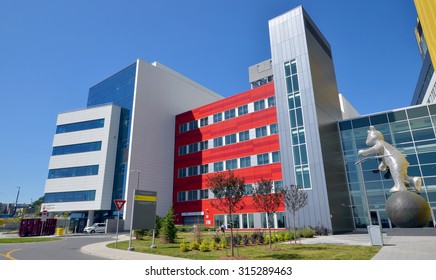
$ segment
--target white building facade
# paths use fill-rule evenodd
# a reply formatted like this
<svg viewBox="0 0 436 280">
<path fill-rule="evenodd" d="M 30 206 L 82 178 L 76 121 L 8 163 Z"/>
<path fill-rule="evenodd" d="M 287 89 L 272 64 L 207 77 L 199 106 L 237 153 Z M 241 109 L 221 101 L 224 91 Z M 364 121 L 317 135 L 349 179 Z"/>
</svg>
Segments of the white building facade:
<svg viewBox="0 0 436 280">
<path fill-rule="evenodd" d="M 71 125 L 91 121 L 104 120 L 104 126 L 95 128 L 65 133 L 55 133 L 53 148 L 57 150 L 57 146 L 101 142 L 100 151 L 76 152 L 66 155 L 52 155 L 49 167 L 49 174 L 45 188 L 45 198 L 43 206 L 50 212 L 82 212 L 82 218 L 87 220 L 87 224 L 113 217 L 118 214 L 113 199 L 123 199 L 127 201 L 121 213 L 125 230 L 130 227 L 131 212 L 134 189 L 153 191 L 157 192 L 157 215 L 164 216 L 173 200 L 173 168 L 174 160 L 175 116 L 190 109 L 216 101 L 223 97 L 176 72 L 156 62 L 152 64 L 139 60 L 89 89 L 87 109 L 58 115 L 58 129 L 63 125 Z M 78 193 L 83 198 L 68 198 L 73 194 Z"/>
</svg>

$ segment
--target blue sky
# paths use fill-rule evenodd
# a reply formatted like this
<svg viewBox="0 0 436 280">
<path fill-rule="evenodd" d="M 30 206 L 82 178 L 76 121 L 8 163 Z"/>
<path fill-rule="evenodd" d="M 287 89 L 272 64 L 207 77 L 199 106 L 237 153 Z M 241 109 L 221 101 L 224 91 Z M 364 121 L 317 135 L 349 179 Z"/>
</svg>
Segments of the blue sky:
<svg viewBox="0 0 436 280">
<path fill-rule="evenodd" d="M 412 0 L 372 0 L 360 1 L 338 0 L 180 0 L 78 1 L 20 1 L 4 0 L 0 4 L 0 93 L 3 98 L 0 146 L 0 202 L 15 202 L 17 186 L 21 187 L 19 202 L 28 203 L 43 195 L 57 113 L 86 107 L 88 88 L 140 58 L 149 62 L 158 61 L 224 96 L 229 96 L 249 89 L 248 66 L 270 58 L 268 20 L 302 4 L 331 44 L 339 89 L 362 114 L 409 106 L 421 66 L 421 61 L 413 30 L 416 20 L 416 11 Z"/>
</svg>

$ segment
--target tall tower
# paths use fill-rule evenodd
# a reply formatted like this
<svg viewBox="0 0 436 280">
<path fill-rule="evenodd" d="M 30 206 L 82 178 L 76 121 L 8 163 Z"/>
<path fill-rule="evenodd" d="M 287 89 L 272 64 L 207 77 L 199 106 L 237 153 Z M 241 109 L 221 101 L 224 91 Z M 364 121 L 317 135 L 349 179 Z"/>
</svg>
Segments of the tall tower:
<svg viewBox="0 0 436 280">
<path fill-rule="evenodd" d="M 295 184 L 308 193 L 309 199 L 308 205 L 300 211 L 299 220 L 300 225 L 325 226 L 336 232 L 351 231 L 353 227 L 349 199 L 336 122 L 342 119 L 340 104 L 330 45 L 310 18 L 302 6 L 296 8 L 269 21 L 270 42 L 272 53 L 272 58 L 279 129 L 283 183 L 287 185 Z"/>
</svg>

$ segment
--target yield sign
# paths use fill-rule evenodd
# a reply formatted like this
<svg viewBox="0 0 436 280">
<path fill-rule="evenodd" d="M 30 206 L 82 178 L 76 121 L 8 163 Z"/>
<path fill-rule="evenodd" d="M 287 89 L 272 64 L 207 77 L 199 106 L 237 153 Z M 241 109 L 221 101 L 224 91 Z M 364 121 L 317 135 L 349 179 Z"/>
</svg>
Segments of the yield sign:
<svg viewBox="0 0 436 280">
<path fill-rule="evenodd" d="M 126 201 L 126 200 L 119 199 L 115 199 L 114 202 L 119 212 L 122 209 Z"/>
</svg>

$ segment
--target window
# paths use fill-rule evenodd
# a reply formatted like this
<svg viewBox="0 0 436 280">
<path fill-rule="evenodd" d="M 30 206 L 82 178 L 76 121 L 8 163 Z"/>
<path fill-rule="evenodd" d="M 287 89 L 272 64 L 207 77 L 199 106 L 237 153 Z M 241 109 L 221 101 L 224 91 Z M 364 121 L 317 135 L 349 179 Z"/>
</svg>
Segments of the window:
<svg viewBox="0 0 436 280">
<path fill-rule="evenodd" d="M 74 123 L 59 125 L 57 126 L 56 133 L 57 134 L 72 132 L 91 129 L 100 128 L 104 127 L 104 119 L 95 119 L 97 120 L 93 120 L 87 121 Z"/>
<path fill-rule="evenodd" d="M 251 157 L 250 156 L 246 157 L 240 158 L 240 167 L 242 168 L 246 167 L 250 167 L 251 165 Z"/>
<path fill-rule="evenodd" d="M 194 144 L 190 144 L 189 147 L 189 153 L 193 153 L 198 151 L 198 143 L 192 143 Z"/>
<path fill-rule="evenodd" d="M 279 180 L 281 181 L 275 181 L 273 182 L 274 186 L 275 193 L 276 192 L 283 190 L 283 181 Z"/>
<path fill-rule="evenodd" d="M 261 154 L 257 155 L 257 159 L 258 165 L 270 164 L 269 163 L 269 157 L 268 153 L 263 153 L 265 154 Z"/>
<path fill-rule="evenodd" d="M 258 111 L 264 109 L 265 107 L 265 100 L 258 100 L 260 101 L 255 101 L 254 104 L 254 111 Z"/>
<path fill-rule="evenodd" d="M 222 120 L 222 113 L 220 112 L 221 113 L 214 114 L 213 117 L 213 121 L 214 123 L 221 122 Z"/>
<path fill-rule="evenodd" d="M 188 131 L 188 124 L 186 123 L 182 124 L 179 126 L 179 132 L 182 133 Z"/>
<path fill-rule="evenodd" d="M 233 118 L 236 116 L 235 109 L 231 109 L 224 112 L 224 114 L 225 120 Z"/>
<path fill-rule="evenodd" d="M 75 191 L 65 192 L 45 193 L 44 196 L 44 203 L 54 203 L 67 202 L 88 201 L 94 201 L 96 192 L 95 190 L 89 190 L 85 191 Z"/>
<path fill-rule="evenodd" d="M 188 146 L 180 146 L 179 149 L 179 155 L 183 155 L 187 154 Z"/>
<path fill-rule="evenodd" d="M 207 140 L 205 141 L 200 142 L 200 148 L 201 152 L 203 150 L 207 150 L 208 148 L 208 142 Z"/>
<path fill-rule="evenodd" d="M 182 178 L 186 177 L 186 168 L 182 168 L 178 169 L 178 178 Z"/>
<path fill-rule="evenodd" d="M 270 97 L 267 99 L 268 107 L 272 107 L 276 105 L 275 102 L 275 96 L 271 96 L 273 97 Z"/>
<path fill-rule="evenodd" d="M 192 191 L 187 191 L 188 198 L 186 199 L 189 201 L 194 200 L 198 200 L 198 191 L 196 190 L 190 190 Z"/>
<path fill-rule="evenodd" d="M 209 197 L 209 190 L 207 189 L 201 189 L 203 190 L 199 190 L 200 194 L 200 199 L 208 199 Z"/>
<path fill-rule="evenodd" d="M 278 134 L 278 125 L 276 124 L 271 124 L 270 127 L 270 135 L 277 134 Z"/>
<path fill-rule="evenodd" d="M 216 138 L 212 141 L 214 141 L 214 147 L 219 147 L 223 145 L 223 138 L 221 137 L 217 137 L 219 138 Z"/>
<path fill-rule="evenodd" d="M 225 143 L 226 145 L 234 143 L 236 143 L 236 134 L 229 134 L 231 135 L 226 135 L 225 138 Z"/>
<path fill-rule="evenodd" d="M 204 164 L 206 165 L 201 165 L 200 168 L 200 174 L 205 174 L 209 173 L 208 168 L 209 167 L 208 164 Z"/>
<path fill-rule="evenodd" d="M 247 184 L 245 185 L 244 186 L 244 195 L 251 195 L 253 192 L 253 185 L 251 184 Z"/>
<path fill-rule="evenodd" d="M 198 167 L 196 166 L 191 166 L 193 167 L 189 167 L 188 170 L 188 176 L 193 176 L 198 175 Z"/>
<path fill-rule="evenodd" d="M 209 125 L 208 124 L 208 117 L 204 117 L 206 118 L 201 118 L 200 121 L 200 125 L 201 127 Z"/>
<path fill-rule="evenodd" d="M 239 107 L 238 108 L 238 116 L 242 116 L 243 115 L 248 114 L 248 105 L 243 105 Z"/>
<path fill-rule="evenodd" d="M 239 142 L 241 142 L 245 141 L 250 140 L 249 133 L 249 131 L 247 130 L 245 131 L 243 131 L 239 133 Z"/>
<path fill-rule="evenodd" d="M 61 155 L 79 153 L 96 151 L 100 151 L 102 142 L 98 141 L 99 142 L 93 142 L 77 144 L 61 146 L 53 147 L 52 155 Z"/>
<path fill-rule="evenodd" d="M 214 165 L 214 172 L 224 171 L 223 170 L 223 162 L 215 162 Z"/>
<path fill-rule="evenodd" d="M 273 163 L 280 162 L 280 152 L 278 151 L 274 152 L 272 152 L 272 161 Z"/>
<path fill-rule="evenodd" d="M 226 160 L 226 170 L 237 169 L 237 159 L 233 159 L 231 160 Z"/>
<path fill-rule="evenodd" d="M 197 120 L 189 122 L 189 130 L 197 129 L 198 127 L 198 121 Z"/>
<path fill-rule="evenodd" d="M 267 127 L 265 126 L 261 127 L 255 129 L 256 134 L 256 138 L 258 138 L 262 137 L 267 136 Z"/>
<path fill-rule="evenodd" d="M 177 201 L 180 202 L 186 201 L 186 192 L 178 192 L 177 195 Z"/>
<path fill-rule="evenodd" d="M 48 179 L 63 178 L 70 177 L 87 176 L 98 175 L 99 166 L 97 165 L 94 165 L 90 166 L 86 166 L 74 167 L 66 168 L 54 169 L 50 169 L 49 172 Z"/>
</svg>

